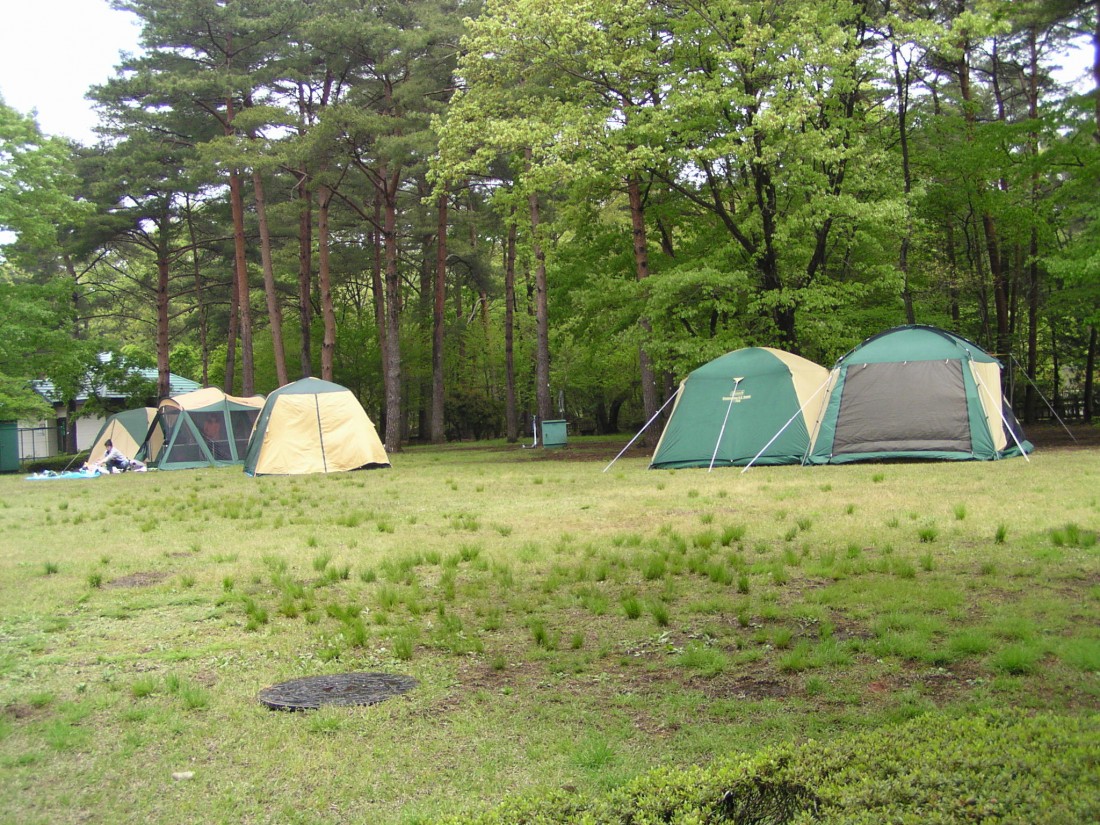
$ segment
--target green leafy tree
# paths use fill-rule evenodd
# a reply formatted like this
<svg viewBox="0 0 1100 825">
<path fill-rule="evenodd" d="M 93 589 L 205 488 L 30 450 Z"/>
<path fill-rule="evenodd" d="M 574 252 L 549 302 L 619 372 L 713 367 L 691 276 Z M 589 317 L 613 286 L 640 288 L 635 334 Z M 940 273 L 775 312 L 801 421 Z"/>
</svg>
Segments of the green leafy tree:
<svg viewBox="0 0 1100 825">
<path fill-rule="evenodd" d="M 0 98 L 0 230 L 13 234 L 12 244 L 19 242 L 16 251 L 27 253 L 43 250 L 57 252 L 59 227 L 70 226 L 89 216 L 92 211 L 91 205 L 77 199 L 79 183 L 75 170 L 72 146 L 64 140 L 43 135 L 33 117 L 23 115 L 8 106 Z M 11 249 L 4 250 L 4 257 L 11 259 Z"/>
<path fill-rule="evenodd" d="M 66 282 L 58 280 L 42 285 L 23 282 L 12 283 L 13 277 L 19 274 L 6 267 L 0 275 L 0 328 L 4 331 L 0 338 L 0 420 L 40 418 L 53 411 L 33 387 L 32 381 L 47 379 L 53 384 L 56 401 L 67 405 L 86 389 L 85 375 L 97 363 L 95 345 L 75 339 L 70 332 L 71 310 L 69 290 Z"/>
</svg>

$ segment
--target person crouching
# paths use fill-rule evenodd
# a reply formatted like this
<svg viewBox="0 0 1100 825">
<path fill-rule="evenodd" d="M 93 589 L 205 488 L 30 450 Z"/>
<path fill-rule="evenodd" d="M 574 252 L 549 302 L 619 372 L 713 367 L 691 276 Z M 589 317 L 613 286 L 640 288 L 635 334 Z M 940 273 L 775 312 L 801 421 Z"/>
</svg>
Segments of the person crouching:
<svg viewBox="0 0 1100 825">
<path fill-rule="evenodd" d="M 105 443 L 106 450 L 104 456 L 99 463 L 100 467 L 109 472 L 115 473 L 125 472 L 131 468 L 131 461 L 119 450 L 113 446 L 112 440 L 108 439 Z"/>
</svg>

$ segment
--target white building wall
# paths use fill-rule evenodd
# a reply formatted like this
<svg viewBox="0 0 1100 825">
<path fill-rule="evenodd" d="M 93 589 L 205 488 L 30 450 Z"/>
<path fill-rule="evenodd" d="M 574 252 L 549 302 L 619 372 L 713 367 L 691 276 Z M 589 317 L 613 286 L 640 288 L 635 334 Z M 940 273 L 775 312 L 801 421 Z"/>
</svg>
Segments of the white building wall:
<svg viewBox="0 0 1100 825">
<path fill-rule="evenodd" d="M 19 440 L 20 460 L 25 461 L 50 457 L 60 454 L 63 446 L 58 443 L 56 420 L 42 420 L 40 421 L 20 421 L 18 430 Z M 77 451 L 85 450 L 90 448 L 103 425 L 105 419 L 99 416 L 76 419 Z"/>
<path fill-rule="evenodd" d="M 81 418 L 77 419 L 76 423 L 77 441 L 77 450 L 82 451 L 90 448 L 103 425 L 105 421 L 104 417 L 97 417 Z"/>
<path fill-rule="evenodd" d="M 57 432 L 55 424 L 51 421 L 45 421 L 33 422 L 19 422 L 18 432 L 20 461 L 26 461 L 58 455 Z"/>
</svg>

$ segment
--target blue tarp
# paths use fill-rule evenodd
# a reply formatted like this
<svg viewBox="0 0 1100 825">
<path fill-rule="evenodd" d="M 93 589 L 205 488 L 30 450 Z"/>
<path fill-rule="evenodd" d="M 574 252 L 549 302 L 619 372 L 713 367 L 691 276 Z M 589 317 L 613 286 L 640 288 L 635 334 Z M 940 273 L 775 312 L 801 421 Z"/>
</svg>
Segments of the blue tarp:
<svg viewBox="0 0 1100 825">
<path fill-rule="evenodd" d="M 105 474 L 98 470 L 84 470 L 68 471 L 57 473 L 53 471 L 47 470 L 41 473 L 37 473 L 27 477 L 26 480 L 33 481 L 67 479 L 84 479 L 95 478 Z"/>
</svg>

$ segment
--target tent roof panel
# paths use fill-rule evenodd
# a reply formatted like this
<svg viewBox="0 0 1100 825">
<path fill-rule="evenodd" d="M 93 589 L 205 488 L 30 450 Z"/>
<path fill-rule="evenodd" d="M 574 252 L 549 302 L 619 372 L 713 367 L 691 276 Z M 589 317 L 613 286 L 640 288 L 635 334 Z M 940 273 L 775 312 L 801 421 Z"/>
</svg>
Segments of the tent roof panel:
<svg viewBox="0 0 1100 825">
<path fill-rule="evenodd" d="M 322 394 L 351 392 L 347 388 L 335 383 L 312 377 L 307 377 L 285 385 L 274 391 L 269 395 L 276 396 L 295 394 Z"/>
<path fill-rule="evenodd" d="M 923 325 L 906 325 L 884 331 L 866 339 L 838 360 L 837 364 L 879 363 L 883 362 L 958 359 L 967 358 L 981 362 L 997 362 L 977 344 L 953 333 L 934 327 Z"/>
<path fill-rule="evenodd" d="M 179 396 L 162 400 L 160 406 L 167 406 L 190 411 L 200 411 L 226 404 L 231 409 L 261 409 L 265 400 L 263 396 L 242 397 L 230 396 L 217 387 L 207 387 Z"/>
</svg>

